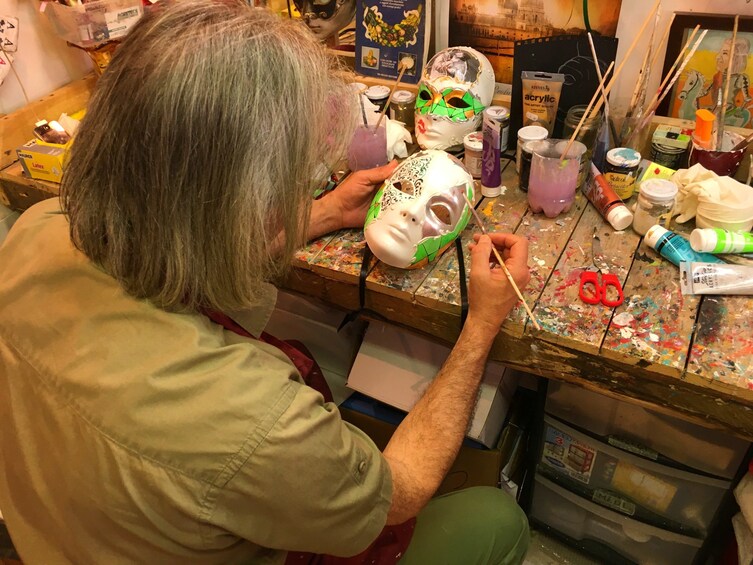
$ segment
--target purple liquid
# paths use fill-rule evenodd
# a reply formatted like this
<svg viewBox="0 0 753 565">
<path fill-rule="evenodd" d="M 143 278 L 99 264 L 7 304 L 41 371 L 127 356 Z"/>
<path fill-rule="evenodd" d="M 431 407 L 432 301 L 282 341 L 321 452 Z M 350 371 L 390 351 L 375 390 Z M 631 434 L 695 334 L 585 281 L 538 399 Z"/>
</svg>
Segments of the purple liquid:
<svg viewBox="0 0 753 565">
<path fill-rule="evenodd" d="M 544 157 L 534 152 L 532 159 L 530 177 L 528 188 L 528 200 L 532 211 L 537 213 L 543 211 L 546 216 L 552 218 L 569 210 L 574 202 L 577 185 L 580 160 L 571 158 L 561 162 L 559 157 Z"/>
<path fill-rule="evenodd" d="M 386 128 L 382 126 L 376 129 L 372 126 L 368 126 L 359 125 L 355 131 L 348 150 L 348 165 L 351 171 L 355 171 L 382 166 L 388 163 L 386 147 Z"/>
</svg>

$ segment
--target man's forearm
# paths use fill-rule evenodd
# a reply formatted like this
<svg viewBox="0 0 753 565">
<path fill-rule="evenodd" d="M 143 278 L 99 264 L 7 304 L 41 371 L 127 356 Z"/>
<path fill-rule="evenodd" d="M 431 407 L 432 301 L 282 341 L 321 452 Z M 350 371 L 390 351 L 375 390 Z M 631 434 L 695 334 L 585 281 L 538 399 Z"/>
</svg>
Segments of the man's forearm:
<svg viewBox="0 0 753 565">
<path fill-rule="evenodd" d="M 433 495 L 451 466 L 457 454 L 468 427 L 471 413 L 475 405 L 488 354 L 496 332 L 469 318 L 453 350 L 426 392 L 397 429 L 384 451 L 384 455 L 392 469 L 394 490 L 393 495 L 393 507 L 387 523 L 399 523 L 411 517 L 426 504 Z"/>
<path fill-rule="evenodd" d="M 310 217 L 309 227 L 307 235 L 307 242 L 341 228 L 342 226 L 342 213 L 328 202 L 329 194 L 313 202 Z"/>
</svg>

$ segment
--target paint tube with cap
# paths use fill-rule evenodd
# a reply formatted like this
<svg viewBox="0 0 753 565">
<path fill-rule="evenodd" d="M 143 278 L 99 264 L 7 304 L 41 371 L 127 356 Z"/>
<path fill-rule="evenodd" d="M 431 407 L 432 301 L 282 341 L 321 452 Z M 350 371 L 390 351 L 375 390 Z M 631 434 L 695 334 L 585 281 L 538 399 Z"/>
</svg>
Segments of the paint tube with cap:
<svg viewBox="0 0 753 565">
<path fill-rule="evenodd" d="M 753 234 L 746 232 L 731 232 L 723 229 L 715 228 L 708 228 L 704 229 L 696 229 L 691 233 L 690 240 L 691 245 L 695 251 L 715 253 L 748 253 L 753 252 Z"/>
<path fill-rule="evenodd" d="M 730 295 L 753 295 L 753 266 L 697 262 L 680 262 L 680 281 L 682 294 L 687 295 L 691 294 Z"/>
<path fill-rule="evenodd" d="M 523 126 L 538 125 L 546 128 L 551 137 L 554 128 L 561 91 L 565 78 L 563 74 L 528 71 L 522 71 L 523 102 Z"/>
<path fill-rule="evenodd" d="M 616 231 L 620 231 L 628 228 L 633 221 L 633 215 L 624 204 L 595 165 L 591 163 L 591 174 L 588 175 L 587 180 L 582 189 L 587 198 Z"/>
<path fill-rule="evenodd" d="M 656 250 L 659 254 L 677 266 L 683 261 L 698 262 L 718 263 L 725 264 L 722 260 L 713 255 L 705 253 L 700 253 L 693 250 L 689 241 L 680 235 L 665 228 L 659 225 L 654 225 L 649 229 L 644 237 L 644 242 L 649 246 Z"/>
</svg>

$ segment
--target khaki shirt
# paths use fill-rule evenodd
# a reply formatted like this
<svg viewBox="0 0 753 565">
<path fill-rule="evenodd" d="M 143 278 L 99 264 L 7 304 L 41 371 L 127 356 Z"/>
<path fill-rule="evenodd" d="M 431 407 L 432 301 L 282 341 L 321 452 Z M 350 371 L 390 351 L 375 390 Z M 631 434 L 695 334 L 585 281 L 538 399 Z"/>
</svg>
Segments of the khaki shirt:
<svg viewBox="0 0 753 565">
<path fill-rule="evenodd" d="M 201 315 L 171 314 L 126 294 L 118 283 L 71 246 L 67 220 L 56 201 L 45 201 L 22 214 L 0 251 L 0 508 L 22 559 L 28 564 L 85 563 L 281 563 L 288 549 L 349 556 L 365 549 L 384 527 L 393 487 L 387 462 L 366 435 L 341 420 L 337 408 L 305 385 L 287 357 L 274 347 L 230 333 Z M 275 300 L 270 300 L 267 311 L 258 313 L 261 328 Z"/>
</svg>

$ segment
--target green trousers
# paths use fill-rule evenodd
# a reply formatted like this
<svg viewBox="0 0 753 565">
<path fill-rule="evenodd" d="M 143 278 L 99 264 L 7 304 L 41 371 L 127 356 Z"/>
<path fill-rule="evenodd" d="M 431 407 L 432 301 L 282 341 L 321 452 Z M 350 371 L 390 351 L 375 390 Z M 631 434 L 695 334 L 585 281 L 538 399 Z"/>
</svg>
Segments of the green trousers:
<svg viewBox="0 0 753 565">
<path fill-rule="evenodd" d="M 527 518 L 514 499 L 501 490 L 493 487 L 474 487 L 433 498 L 417 517 L 417 523 L 411 543 L 398 565 L 517 565 L 523 562 L 529 543 L 529 532 Z"/>
</svg>

